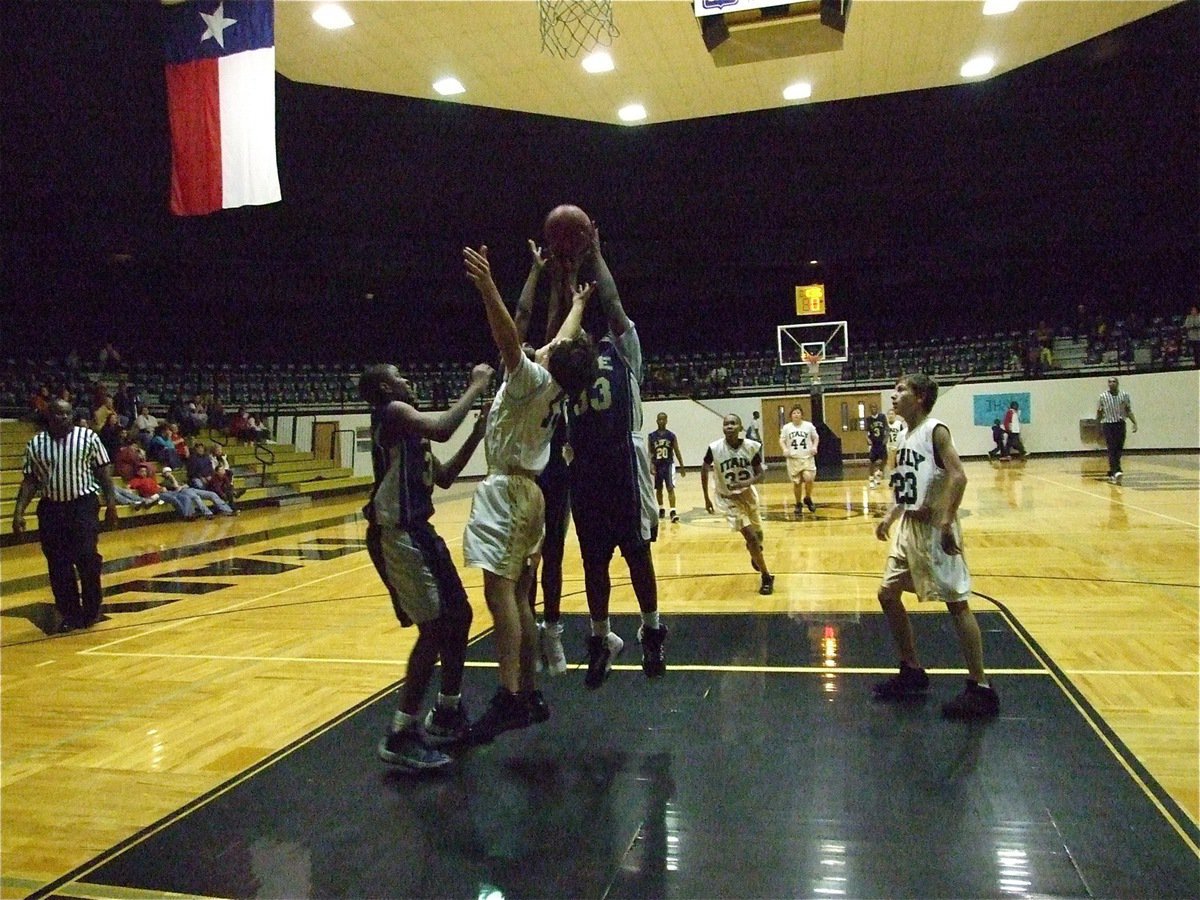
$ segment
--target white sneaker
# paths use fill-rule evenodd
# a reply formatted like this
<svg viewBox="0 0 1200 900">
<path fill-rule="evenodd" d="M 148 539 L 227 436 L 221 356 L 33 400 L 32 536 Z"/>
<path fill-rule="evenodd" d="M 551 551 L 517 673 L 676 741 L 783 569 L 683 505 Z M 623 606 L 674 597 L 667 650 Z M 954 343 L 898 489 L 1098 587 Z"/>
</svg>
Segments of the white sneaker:
<svg viewBox="0 0 1200 900">
<path fill-rule="evenodd" d="M 537 630 L 537 650 L 535 662 L 535 670 L 539 673 L 545 670 L 545 648 L 546 644 L 545 635 L 545 624 L 539 621 L 536 626 Z"/>
<path fill-rule="evenodd" d="M 562 642 L 563 627 L 561 622 L 542 624 L 539 628 L 540 655 L 547 673 L 552 676 L 564 674 L 567 670 L 568 666 Z"/>
</svg>

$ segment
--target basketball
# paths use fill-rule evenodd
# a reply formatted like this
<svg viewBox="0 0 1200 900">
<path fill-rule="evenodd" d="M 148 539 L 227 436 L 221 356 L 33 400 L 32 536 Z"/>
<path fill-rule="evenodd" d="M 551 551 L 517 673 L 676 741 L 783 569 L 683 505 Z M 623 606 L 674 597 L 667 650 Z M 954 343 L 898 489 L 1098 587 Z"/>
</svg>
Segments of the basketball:
<svg viewBox="0 0 1200 900">
<path fill-rule="evenodd" d="M 580 208 L 574 205 L 565 204 L 557 206 L 549 212 L 544 223 L 544 238 L 546 244 L 556 257 L 567 260 L 577 260 L 587 248 L 592 238 L 592 225 L 590 217 Z"/>
</svg>

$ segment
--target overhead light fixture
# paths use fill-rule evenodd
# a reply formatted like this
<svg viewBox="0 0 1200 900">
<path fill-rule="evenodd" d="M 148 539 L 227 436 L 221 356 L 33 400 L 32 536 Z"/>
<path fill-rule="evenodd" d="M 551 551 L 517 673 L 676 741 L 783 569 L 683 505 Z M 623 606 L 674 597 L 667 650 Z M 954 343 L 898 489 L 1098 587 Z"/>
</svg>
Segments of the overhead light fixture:
<svg viewBox="0 0 1200 900">
<path fill-rule="evenodd" d="M 639 104 L 629 104 L 618 110 L 618 115 L 621 120 L 627 122 L 633 122 L 642 120 L 646 118 L 646 111 L 643 105 Z"/>
<path fill-rule="evenodd" d="M 446 77 L 434 82 L 432 86 L 438 94 L 445 96 L 460 94 L 465 92 L 465 88 L 459 80 L 453 77 Z"/>
<path fill-rule="evenodd" d="M 983 9 L 983 15 L 988 16 L 1007 14 L 1015 10 L 1020 0 L 986 0 Z"/>
<path fill-rule="evenodd" d="M 989 55 L 981 55 L 973 58 L 964 63 L 960 70 L 960 75 L 964 78 L 970 78 L 979 77 L 988 74 L 994 68 L 995 62 L 994 58 Z"/>
<path fill-rule="evenodd" d="M 332 30 L 342 29 L 353 25 L 354 21 L 346 11 L 339 5 L 328 3 L 316 8 L 312 14 L 313 20 L 322 27 Z"/>
<path fill-rule="evenodd" d="M 611 71 L 616 67 L 610 53 L 600 50 L 592 53 L 583 59 L 581 64 L 585 71 L 594 74 Z"/>
<path fill-rule="evenodd" d="M 811 97 L 812 93 L 812 85 L 807 82 L 797 82 L 786 87 L 783 91 L 783 97 L 788 100 L 802 100 Z"/>
</svg>

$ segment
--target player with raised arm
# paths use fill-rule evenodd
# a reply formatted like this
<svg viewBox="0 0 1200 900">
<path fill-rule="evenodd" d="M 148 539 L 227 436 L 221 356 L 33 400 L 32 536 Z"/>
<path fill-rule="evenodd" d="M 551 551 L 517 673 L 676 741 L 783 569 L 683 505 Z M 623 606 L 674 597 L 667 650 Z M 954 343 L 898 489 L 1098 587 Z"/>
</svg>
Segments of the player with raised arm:
<svg viewBox="0 0 1200 900">
<path fill-rule="evenodd" d="M 642 431 L 642 408 L 639 385 L 643 364 L 641 344 L 634 322 L 626 315 L 614 280 L 600 249 L 599 232 L 593 227 L 592 242 L 583 262 L 593 265 L 597 296 L 608 327 L 599 344 L 599 372 L 589 389 L 577 395 L 568 412 L 573 459 L 570 468 L 572 513 L 581 550 L 592 633 L 588 641 L 588 667 L 584 685 L 594 690 L 602 685 L 625 642 L 610 629 L 609 609 L 611 590 L 609 567 L 615 549 L 619 548 L 627 565 L 641 615 L 638 637 L 642 645 L 642 668 L 647 677 L 663 676 L 666 667 L 664 646 L 668 628 L 659 621 L 657 586 L 651 547 L 658 533 L 646 438 Z"/>
<path fill-rule="evenodd" d="M 505 369 L 504 380 L 494 399 L 484 437 L 489 472 L 476 489 L 464 535 L 464 555 L 468 565 L 483 569 L 485 599 L 493 617 L 499 658 L 499 686 L 485 713 L 470 727 L 472 743 L 488 742 L 504 731 L 547 719 L 550 712 L 536 686 L 537 629 L 526 597 L 544 535 L 544 499 L 536 480 L 549 461 L 551 439 L 565 397 L 581 392 L 595 380 L 596 350 L 580 325 L 592 285 L 575 290 L 571 308 L 556 338 L 535 352 L 532 360 L 525 356 L 515 324 L 492 278 L 486 246 L 477 251 L 468 247 L 463 250 L 466 273 L 483 299 L 489 327 Z"/>
<path fill-rule="evenodd" d="M 482 439 L 488 410 L 485 405 L 467 439 L 446 465 L 431 452 L 430 441 L 448 441 L 488 386 L 494 370 L 483 363 L 473 369 L 468 388 L 449 410 L 437 413 L 416 410 L 412 384 L 392 365 L 371 365 L 360 375 L 359 394 L 371 407 L 372 459 L 375 485 L 365 509 L 367 550 L 391 598 L 394 612 L 403 627 L 416 625 L 418 634 L 407 663 L 405 679 L 389 733 L 379 742 L 378 755 L 383 761 L 414 771 L 441 769 L 452 762 L 451 757 L 435 748 L 463 740 L 468 734 L 468 719 L 460 699 L 467 645 L 473 612 L 448 548 L 431 523 L 433 486 L 450 487 Z M 420 728 L 419 709 L 439 661 L 441 666 L 438 699 Z"/>
<path fill-rule="evenodd" d="M 716 506 L 726 518 L 731 528 L 742 533 L 754 569 L 761 574 L 760 595 L 772 595 L 775 578 L 769 571 L 763 554 L 764 536 L 759 507 L 759 497 L 755 485 L 764 479 L 762 444 L 741 436 L 742 422 L 737 414 L 727 414 L 723 420 L 723 438 L 710 444 L 705 453 L 701 470 L 701 481 L 706 511 L 714 513 L 714 503 L 709 494 L 709 472 L 715 472 Z"/>
</svg>

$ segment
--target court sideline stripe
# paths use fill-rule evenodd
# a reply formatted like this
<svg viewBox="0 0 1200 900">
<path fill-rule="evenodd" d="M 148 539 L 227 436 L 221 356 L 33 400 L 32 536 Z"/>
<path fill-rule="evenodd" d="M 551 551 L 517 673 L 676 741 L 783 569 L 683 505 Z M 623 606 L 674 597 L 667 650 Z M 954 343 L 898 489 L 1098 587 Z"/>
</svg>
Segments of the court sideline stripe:
<svg viewBox="0 0 1200 900">
<path fill-rule="evenodd" d="M 1004 604 L 989 596 L 973 592 L 978 596 L 989 601 L 999 609 L 1014 631 L 1027 647 L 1044 666 L 1055 683 L 1074 706 L 1111 753 L 1194 854 L 1200 857 L 1200 826 L 1193 822 L 1180 806 L 1149 772 L 1114 730 L 1073 683 L 1064 671 L 1038 643 Z"/>
</svg>

